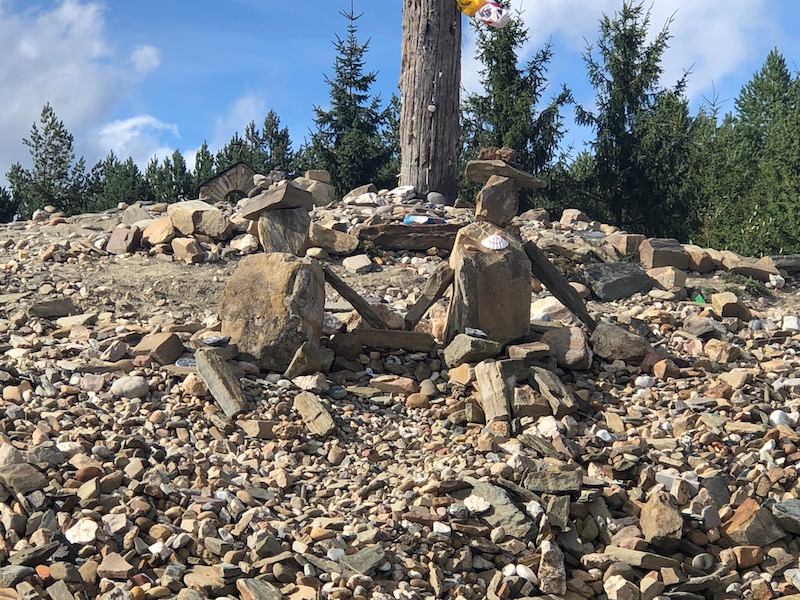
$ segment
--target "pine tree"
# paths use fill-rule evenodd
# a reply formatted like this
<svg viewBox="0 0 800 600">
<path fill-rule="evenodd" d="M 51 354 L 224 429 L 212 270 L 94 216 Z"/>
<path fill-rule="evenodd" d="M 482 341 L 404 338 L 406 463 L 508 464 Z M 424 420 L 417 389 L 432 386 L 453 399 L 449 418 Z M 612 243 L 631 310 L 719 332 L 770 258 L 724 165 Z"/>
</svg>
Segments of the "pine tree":
<svg viewBox="0 0 800 600">
<path fill-rule="evenodd" d="M 347 37 L 343 39 L 337 35 L 334 43 L 337 53 L 334 63 L 334 79 L 324 77 L 329 87 L 331 100 L 330 109 L 326 110 L 318 106 L 314 107 L 316 130 L 312 135 L 313 152 L 320 162 L 315 168 L 327 169 L 340 193 L 345 193 L 358 186 L 371 182 L 380 183 L 377 178 L 391 157 L 391 152 L 380 134 L 387 123 L 387 111 L 381 108 L 380 97 L 370 95 L 369 91 L 378 76 L 375 72 L 364 73 L 364 57 L 369 45 L 369 40 L 361 45 L 358 41 L 356 21 L 362 15 L 355 15 L 351 6 L 351 11 L 340 13 L 348 20 Z"/>
<path fill-rule="evenodd" d="M 4 187 L 0 186 L 0 223 L 4 223 L 11 222 L 17 213 L 19 208 L 18 203 L 13 197 L 10 191 Z"/>
<path fill-rule="evenodd" d="M 82 212 L 97 212 L 113 208 L 124 202 L 129 204 L 138 201 L 145 201 L 152 200 L 153 194 L 144 177 L 132 158 L 128 158 L 125 162 L 121 162 L 112 151 L 105 158 L 94 165 L 88 177 L 87 190 L 82 208 Z"/>
<path fill-rule="evenodd" d="M 218 151 L 215 157 L 216 171 L 218 173 L 238 163 L 243 161 L 249 164 L 250 158 L 250 148 L 238 132 L 235 132 L 230 141 Z M 253 165 L 249 165 L 255 170 L 258 170 Z"/>
<path fill-rule="evenodd" d="M 669 213 L 668 197 L 649 195 L 674 185 L 661 186 L 654 178 L 671 176 L 669 172 L 658 173 L 657 156 L 646 157 L 641 154 L 648 147 L 657 154 L 671 144 L 681 145 L 691 124 L 685 117 L 680 103 L 686 81 L 686 74 L 670 89 L 661 89 L 659 83 L 662 72 L 661 59 L 668 46 L 668 24 L 648 43 L 650 13 L 644 11 L 643 4 L 625 0 L 621 9 L 613 19 L 604 15 L 600 24 L 600 36 L 596 49 L 590 45 L 584 55 L 590 82 L 596 93 L 596 111 L 577 106 L 577 119 L 579 124 L 592 127 L 596 134 L 592 147 L 595 155 L 594 170 L 586 192 L 597 195 L 592 200 L 604 205 L 616 226 L 646 229 L 654 223 L 652 216 L 656 211 L 660 218 L 668 217 L 679 223 L 686 215 Z M 673 131 L 659 123 L 659 116 L 666 118 L 668 109 L 674 113 L 668 116 L 681 130 Z M 645 140 L 647 136 L 659 136 L 659 141 Z M 671 159 L 686 160 L 685 156 L 677 154 Z M 673 176 L 685 167 L 672 168 Z M 659 230 L 670 229 L 659 225 Z"/>
<path fill-rule="evenodd" d="M 462 165 L 475 158 L 482 147 L 507 146 L 518 152 L 517 162 L 528 172 L 542 175 L 555 165 L 559 144 L 565 134 L 561 109 L 573 100 L 571 93 L 565 86 L 543 107 L 538 106 L 547 87 L 547 67 L 552 57 L 552 50 L 549 43 L 540 49 L 523 68 L 519 68 L 519 52 L 529 39 L 521 13 L 517 13 L 506 27 L 498 30 L 476 25 L 478 57 L 483 66 L 481 77 L 484 94 L 469 94 L 463 103 L 462 150 Z M 461 188 L 461 193 L 469 196 L 477 190 L 465 183 Z"/>
<path fill-rule="evenodd" d="M 152 190 L 156 201 L 171 203 L 187 199 L 193 194 L 193 179 L 187 168 L 185 160 L 179 150 L 175 150 L 170 157 L 165 157 L 160 164 L 156 157 L 152 158 L 145 171 L 145 179 Z"/>
<path fill-rule="evenodd" d="M 264 174 L 274 169 L 291 172 L 293 167 L 294 157 L 288 127 L 281 127 L 281 120 L 275 111 L 269 110 L 265 118 L 261 132 L 261 144 L 265 154 Z"/>
<path fill-rule="evenodd" d="M 215 175 L 215 160 L 209 149 L 207 142 L 205 140 L 195 154 L 195 167 L 193 173 L 193 188 L 196 196 L 200 187 Z"/>
<path fill-rule="evenodd" d="M 32 125 L 30 137 L 23 140 L 24 144 L 29 147 L 33 165 L 31 169 L 25 169 L 18 163 L 13 164 L 7 175 L 13 196 L 19 204 L 20 217 L 29 218 L 34 211 L 48 205 L 71 214 L 80 208 L 85 190 L 85 167 L 83 159 L 76 159 L 73 147 L 73 138 L 48 102 L 42 109 L 39 122 Z"/>
</svg>

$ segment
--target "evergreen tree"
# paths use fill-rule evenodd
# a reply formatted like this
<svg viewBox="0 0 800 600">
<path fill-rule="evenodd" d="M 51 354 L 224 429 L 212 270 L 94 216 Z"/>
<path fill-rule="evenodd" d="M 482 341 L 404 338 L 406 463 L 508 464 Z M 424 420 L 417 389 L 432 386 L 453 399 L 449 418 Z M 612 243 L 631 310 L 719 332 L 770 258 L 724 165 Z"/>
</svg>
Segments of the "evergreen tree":
<svg viewBox="0 0 800 600">
<path fill-rule="evenodd" d="M 122 202 L 129 203 L 152 200 L 153 196 L 152 192 L 139 168 L 130 157 L 122 163 L 112 151 L 105 158 L 94 165 L 88 177 L 87 190 L 82 208 L 82 212 L 97 212 L 117 207 Z"/>
<path fill-rule="evenodd" d="M 195 154 L 195 167 L 193 173 L 193 188 L 196 196 L 200 186 L 210 179 L 215 175 L 215 160 L 209 149 L 207 142 L 205 140 Z"/>
<path fill-rule="evenodd" d="M 707 165 L 707 173 L 703 176 L 706 211 L 704 215 L 704 234 L 710 245 L 754 256 L 769 253 L 800 251 L 800 232 L 797 225 L 800 179 L 797 169 L 800 128 L 797 118 L 800 82 L 790 72 L 782 55 L 776 50 L 771 50 L 763 66 L 741 90 L 735 101 L 736 112 L 727 115 L 715 133 L 715 144 L 707 154 L 713 162 Z"/>
<path fill-rule="evenodd" d="M 597 53 L 591 44 L 584 55 L 590 82 L 596 93 L 596 111 L 577 106 L 577 119 L 580 124 L 592 127 L 597 134 L 592 146 L 595 156 L 594 171 L 585 192 L 597 196 L 591 199 L 606 207 L 615 224 L 648 233 L 667 232 L 688 218 L 686 201 L 682 200 L 678 208 L 670 202 L 669 191 L 678 187 L 678 182 L 655 181 L 659 178 L 679 177 L 689 166 L 676 164 L 689 159 L 685 154 L 686 138 L 691 127 L 682 99 L 686 75 L 678 81 L 672 89 L 661 89 L 659 83 L 662 72 L 661 59 L 669 41 L 668 24 L 648 43 L 650 13 L 644 11 L 643 4 L 625 0 L 621 10 L 613 19 L 604 15 L 601 21 Z M 669 152 L 672 166 L 661 171 L 659 161 Z M 678 130 L 663 125 L 661 119 L 668 119 Z M 651 151 L 653 156 L 642 154 Z"/>
<path fill-rule="evenodd" d="M 506 27 L 498 30 L 475 25 L 477 33 L 478 58 L 484 67 L 480 74 L 485 93 L 468 95 L 463 105 L 464 159 L 468 160 L 476 158 L 481 147 L 507 146 L 517 151 L 519 163 L 523 169 L 535 174 L 541 174 L 554 164 L 564 132 L 561 109 L 572 100 L 571 92 L 565 87 L 544 106 L 536 110 L 547 87 L 547 67 L 552 57 L 552 50 L 549 43 L 540 49 L 523 69 L 519 67 L 519 52 L 529 38 L 521 13 L 517 13 Z"/>
<path fill-rule="evenodd" d="M 31 169 L 25 169 L 18 163 L 13 164 L 7 175 L 13 196 L 19 204 L 19 210 L 21 218 L 29 218 L 34 211 L 48 205 L 71 214 L 79 209 L 85 189 L 85 167 L 83 159 L 76 159 L 73 147 L 73 137 L 68 131 L 62 121 L 57 118 L 51 104 L 45 104 L 40 115 L 39 125 L 33 123 L 29 138 L 23 140 L 24 144 L 29 147 L 33 165 Z"/>
<path fill-rule="evenodd" d="M 318 106 L 314 107 L 316 130 L 312 135 L 313 152 L 320 162 L 315 167 L 327 169 L 340 193 L 345 193 L 358 186 L 373 182 L 380 184 L 379 175 L 391 158 L 391 151 L 381 134 L 387 123 L 388 114 L 386 109 L 382 109 L 379 96 L 370 96 L 369 90 L 378 75 L 374 72 L 364 72 L 364 57 L 369 45 L 369 40 L 361 45 L 358 41 L 356 21 L 362 15 L 356 15 L 351 11 L 340 13 L 348 20 L 347 37 L 343 39 L 337 35 L 334 43 L 337 53 L 334 63 L 334 78 L 324 77 L 330 89 L 330 108 L 326 110 Z"/>
<path fill-rule="evenodd" d="M 17 213 L 18 209 L 18 202 L 13 197 L 10 191 L 4 187 L 0 186 L 0 223 L 4 223 L 11 222 Z"/>
<path fill-rule="evenodd" d="M 290 137 L 288 127 L 281 127 L 281 122 L 279 117 L 275 111 L 271 110 L 266 115 L 261 132 L 261 142 L 265 155 L 266 161 L 264 167 L 266 173 L 273 169 L 283 170 L 291 173 L 294 161 L 294 154 L 292 150 L 292 143 Z"/>
<path fill-rule="evenodd" d="M 218 173 L 223 171 L 239 162 L 243 161 L 249 164 L 250 158 L 250 149 L 246 142 L 237 131 L 236 131 L 230 141 L 218 151 L 215 157 L 216 171 Z M 255 170 L 258 170 L 253 165 L 249 165 Z"/>
<path fill-rule="evenodd" d="M 170 157 L 165 157 L 160 164 L 156 157 L 151 159 L 145 171 L 145 178 L 152 191 L 156 201 L 172 203 L 189 198 L 193 192 L 193 179 L 187 168 L 185 160 L 179 150 L 175 150 Z"/>
</svg>

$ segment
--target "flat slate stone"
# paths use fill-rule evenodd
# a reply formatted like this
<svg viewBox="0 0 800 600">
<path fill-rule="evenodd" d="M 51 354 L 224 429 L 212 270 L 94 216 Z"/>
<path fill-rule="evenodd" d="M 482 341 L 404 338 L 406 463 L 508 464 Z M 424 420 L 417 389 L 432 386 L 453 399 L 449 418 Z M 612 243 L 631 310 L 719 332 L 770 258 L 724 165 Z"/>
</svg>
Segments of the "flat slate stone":
<svg viewBox="0 0 800 600">
<path fill-rule="evenodd" d="M 623 262 L 616 262 L 612 263 L 600 263 L 587 266 L 585 272 L 588 286 L 602 301 L 611 301 L 629 297 L 637 293 L 646 293 L 652 289 L 654 282 L 639 264 Z"/>
<path fill-rule="evenodd" d="M 17 494 L 26 494 L 32 491 L 44 489 L 49 483 L 49 479 L 34 467 L 25 463 L 19 463 L 10 465 L 0 468 L 0 482 Z"/>
</svg>

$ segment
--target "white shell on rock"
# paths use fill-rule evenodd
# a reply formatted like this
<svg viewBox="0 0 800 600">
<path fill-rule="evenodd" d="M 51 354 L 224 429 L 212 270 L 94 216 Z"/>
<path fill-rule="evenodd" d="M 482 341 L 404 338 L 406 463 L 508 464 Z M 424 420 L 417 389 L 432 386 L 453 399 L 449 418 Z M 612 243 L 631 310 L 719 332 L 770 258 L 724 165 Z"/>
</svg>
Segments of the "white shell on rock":
<svg viewBox="0 0 800 600">
<path fill-rule="evenodd" d="M 503 237 L 497 234 L 493 234 L 488 236 L 481 241 L 481 245 L 488 249 L 497 250 L 503 249 L 509 247 L 509 242 Z"/>
</svg>

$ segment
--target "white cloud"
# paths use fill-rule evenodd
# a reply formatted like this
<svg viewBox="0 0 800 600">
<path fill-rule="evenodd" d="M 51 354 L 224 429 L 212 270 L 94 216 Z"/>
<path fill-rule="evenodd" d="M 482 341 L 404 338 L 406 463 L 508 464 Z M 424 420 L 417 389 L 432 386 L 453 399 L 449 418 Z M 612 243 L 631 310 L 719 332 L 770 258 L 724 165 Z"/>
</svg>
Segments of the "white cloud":
<svg viewBox="0 0 800 600">
<path fill-rule="evenodd" d="M 38 121 L 42 106 L 48 102 L 75 138 L 77 155 L 85 155 L 89 165 L 106 154 L 111 147 L 103 148 L 95 137 L 119 101 L 137 85 L 146 72 L 158 66 L 159 53 L 153 46 L 142 46 L 128 55 L 117 57 L 109 38 L 104 16 L 104 4 L 95 0 L 62 0 L 45 8 L 44 3 L 12 10 L 12 4 L 0 0 L 0 79 L 3 91 L 3 107 L 0 113 L 0 185 L 5 185 L 5 175 L 13 162 L 30 163 L 29 151 L 21 142 L 29 135 L 32 124 Z M 108 124 L 111 132 L 115 124 Z"/>
<path fill-rule="evenodd" d="M 672 38 L 662 63 L 664 69 L 663 84 L 669 85 L 678 79 L 686 69 L 692 69 L 687 92 L 693 100 L 710 92 L 714 83 L 735 74 L 756 57 L 758 62 L 763 61 L 779 30 L 778 9 L 767 0 L 729 0 L 723 4 L 715 2 L 698 2 L 694 0 L 660 0 L 644 5 L 651 12 L 650 33 L 655 36 L 674 14 L 674 19 L 669 28 Z M 559 44 L 559 53 L 574 52 L 579 57 L 587 42 L 595 42 L 599 35 L 599 22 L 603 14 L 613 16 L 622 4 L 617 0 L 598 0 L 588 3 L 583 0 L 512 0 L 512 7 L 524 10 L 523 17 L 531 36 L 522 53 L 528 59 L 535 50 L 551 39 Z M 463 86 L 469 91 L 480 90 L 479 75 L 480 65 L 475 59 L 474 33 L 468 28 L 462 73 Z M 585 70 L 581 61 L 580 71 L 584 79 Z M 557 53 L 553 62 L 560 60 Z"/>
<path fill-rule="evenodd" d="M 257 127 L 261 127 L 261 122 L 266 114 L 266 101 L 263 96 L 255 93 L 247 93 L 234 101 L 225 114 L 217 118 L 212 139 L 209 143 L 210 147 L 218 149 L 226 144 L 236 132 L 243 136 L 245 128 L 250 121 L 255 121 Z"/>
<path fill-rule="evenodd" d="M 154 156 L 161 158 L 170 155 L 173 151 L 171 146 L 164 138 L 180 138 L 177 126 L 173 124 L 161 121 L 150 115 L 139 115 L 126 119 L 113 121 L 101 127 L 96 136 L 97 150 L 107 152 L 111 149 L 121 160 L 131 156 L 141 168 Z"/>
<path fill-rule="evenodd" d="M 132 53 L 131 58 L 135 71 L 143 75 L 159 67 L 161 60 L 159 49 L 151 45 L 138 46 Z"/>
</svg>

